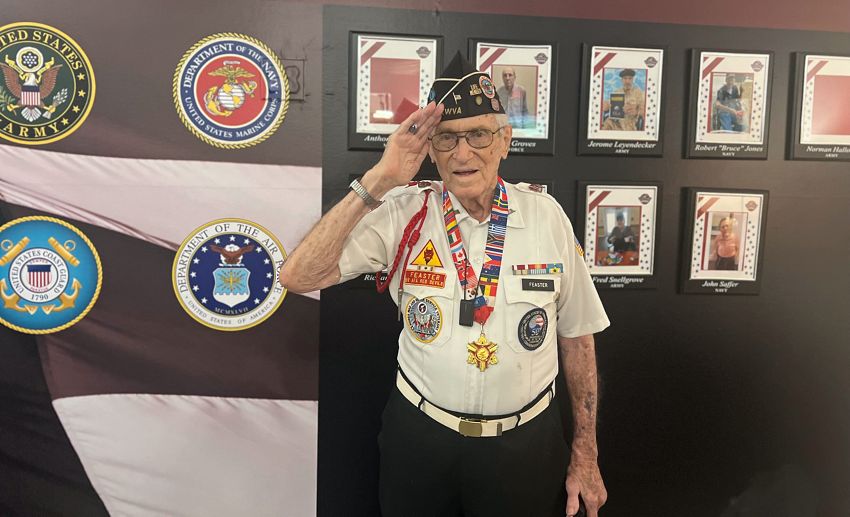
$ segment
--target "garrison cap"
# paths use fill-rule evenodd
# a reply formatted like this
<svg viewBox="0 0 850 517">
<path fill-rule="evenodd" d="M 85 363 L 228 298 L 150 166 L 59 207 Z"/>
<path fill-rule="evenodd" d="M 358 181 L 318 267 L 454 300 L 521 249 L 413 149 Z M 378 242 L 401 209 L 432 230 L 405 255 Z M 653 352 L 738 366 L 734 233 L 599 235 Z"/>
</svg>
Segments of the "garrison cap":
<svg viewBox="0 0 850 517">
<path fill-rule="evenodd" d="M 434 101 L 445 106 L 441 120 L 449 120 L 472 117 L 487 114 L 505 113 L 504 108 L 497 94 L 495 85 L 487 73 L 480 72 L 458 52 L 438 78 L 434 82 L 430 91 L 428 101 Z"/>
</svg>

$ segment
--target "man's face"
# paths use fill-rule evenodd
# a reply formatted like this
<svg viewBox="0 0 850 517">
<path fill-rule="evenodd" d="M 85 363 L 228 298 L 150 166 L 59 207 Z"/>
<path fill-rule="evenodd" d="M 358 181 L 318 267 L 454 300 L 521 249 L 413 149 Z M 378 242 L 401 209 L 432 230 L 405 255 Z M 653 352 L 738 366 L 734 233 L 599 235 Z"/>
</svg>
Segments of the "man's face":
<svg viewBox="0 0 850 517">
<path fill-rule="evenodd" d="M 632 76 L 624 76 L 620 79 L 622 80 L 623 88 L 626 90 L 630 90 L 633 86 L 634 77 Z"/>
<path fill-rule="evenodd" d="M 511 126 L 507 124 L 503 129 L 493 135 L 493 142 L 487 147 L 480 149 L 472 148 L 463 136 L 459 138 L 457 146 L 449 151 L 438 151 L 429 146 L 429 154 L 436 164 L 439 174 L 449 191 L 461 199 L 477 198 L 485 192 L 494 188 L 500 161 L 507 157 L 512 133 Z M 435 128 L 435 134 L 444 132 L 457 133 L 480 129 L 495 131 L 499 126 L 494 115 L 487 115 L 444 121 Z"/>
<path fill-rule="evenodd" d="M 727 86 L 731 86 L 734 85 L 735 81 L 735 79 L 733 76 L 729 75 L 727 75 L 726 78 L 726 84 Z"/>
<path fill-rule="evenodd" d="M 726 237 L 729 233 L 731 228 L 730 224 L 727 220 L 723 220 L 720 224 L 720 229 L 722 236 Z"/>
<path fill-rule="evenodd" d="M 511 68 L 505 68 L 502 72 L 502 77 L 505 88 L 511 90 L 514 86 L 516 78 L 515 71 Z"/>
<path fill-rule="evenodd" d="M 618 228 L 623 229 L 625 225 L 625 223 L 624 219 L 620 218 L 621 219 L 617 219 L 616 223 Z"/>
</svg>

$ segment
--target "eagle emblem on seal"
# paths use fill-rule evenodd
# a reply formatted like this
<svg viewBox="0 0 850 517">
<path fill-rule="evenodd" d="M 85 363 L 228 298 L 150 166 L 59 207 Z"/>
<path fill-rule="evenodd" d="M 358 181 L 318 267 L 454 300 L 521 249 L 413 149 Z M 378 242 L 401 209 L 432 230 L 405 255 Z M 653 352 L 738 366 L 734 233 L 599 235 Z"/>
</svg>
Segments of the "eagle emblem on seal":
<svg viewBox="0 0 850 517">
<path fill-rule="evenodd" d="M 13 61 L 7 54 L 0 64 L 3 74 L 5 85 L 12 99 L 6 99 L 5 110 L 12 112 L 21 111 L 20 115 L 30 123 L 41 117 L 50 119 L 56 108 L 67 100 L 68 94 L 66 87 L 55 94 L 49 104 L 44 101 L 52 94 L 56 84 L 57 75 L 63 64 L 55 64 L 53 57 L 45 63 L 43 54 L 35 47 L 23 47 L 17 53 Z"/>
</svg>

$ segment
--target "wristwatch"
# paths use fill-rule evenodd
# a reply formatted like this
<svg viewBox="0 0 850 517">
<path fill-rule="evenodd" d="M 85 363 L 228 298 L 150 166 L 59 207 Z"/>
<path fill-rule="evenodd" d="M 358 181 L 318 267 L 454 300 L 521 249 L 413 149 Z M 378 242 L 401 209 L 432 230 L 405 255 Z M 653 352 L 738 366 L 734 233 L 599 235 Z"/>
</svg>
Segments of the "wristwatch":
<svg viewBox="0 0 850 517">
<path fill-rule="evenodd" d="M 384 202 L 377 200 L 371 196 L 364 186 L 360 183 L 359 179 L 354 179 L 349 186 L 351 190 L 355 192 L 365 203 L 367 207 L 371 210 L 373 210 L 382 204 Z"/>
</svg>

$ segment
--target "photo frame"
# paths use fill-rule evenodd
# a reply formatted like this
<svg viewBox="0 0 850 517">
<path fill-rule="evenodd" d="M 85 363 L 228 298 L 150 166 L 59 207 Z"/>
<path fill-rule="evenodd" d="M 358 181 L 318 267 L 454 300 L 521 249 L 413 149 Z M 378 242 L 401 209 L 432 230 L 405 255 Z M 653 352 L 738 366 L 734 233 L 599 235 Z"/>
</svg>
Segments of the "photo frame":
<svg viewBox="0 0 850 517">
<path fill-rule="evenodd" d="M 438 66 L 442 66 L 442 36 L 399 35 L 351 32 L 349 40 L 349 124 L 348 147 L 352 149 L 383 149 L 389 136 L 407 116 L 426 103 L 431 85 L 439 72 Z"/>
<path fill-rule="evenodd" d="M 663 108 L 665 47 L 618 47 L 583 44 L 582 80 L 578 155 L 657 156 L 663 155 Z"/>
<path fill-rule="evenodd" d="M 661 182 L 616 182 L 580 181 L 578 189 L 578 205 L 581 209 L 581 217 L 577 219 L 577 231 L 584 243 L 584 259 L 595 285 L 601 289 L 657 288 L 657 276 L 658 222 L 660 218 L 662 187 Z"/>
<path fill-rule="evenodd" d="M 688 134 L 686 158 L 767 159 L 770 102 L 773 65 L 773 51 L 754 52 L 693 49 L 691 53 L 691 77 Z"/>
<path fill-rule="evenodd" d="M 513 128 L 513 136 L 510 153 L 549 155 L 554 154 L 554 113 L 556 97 L 556 75 L 557 49 L 554 43 L 497 41 L 472 38 L 469 42 L 470 60 L 479 71 L 488 73 L 497 87 L 497 92 Z"/>
<path fill-rule="evenodd" d="M 688 188 L 686 192 L 687 211 L 686 226 L 686 236 L 683 242 L 683 258 L 681 272 L 681 285 L 683 293 L 720 294 L 759 294 L 763 263 L 763 254 L 769 194 L 764 190 L 744 190 Z"/>
<path fill-rule="evenodd" d="M 842 111 L 847 99 L 847 91 L 850 91 L 850 55 L 822 54 L 806 52 L 799 52 L 794 54 L 794 93 L 793 98 L 791 136 L 789 144 L 789 159 L 801 160 L 850 161 L 850 118 Z"/>
</svg>

